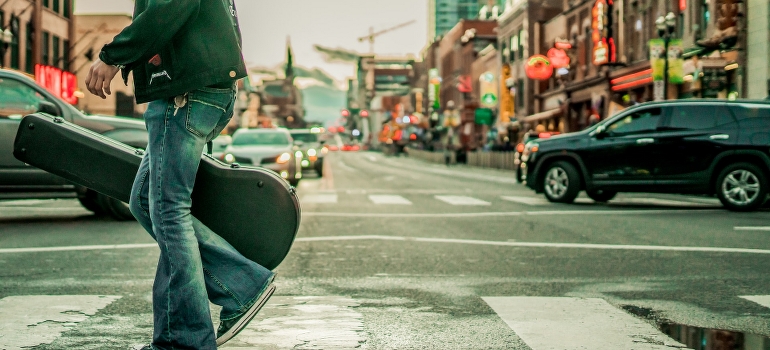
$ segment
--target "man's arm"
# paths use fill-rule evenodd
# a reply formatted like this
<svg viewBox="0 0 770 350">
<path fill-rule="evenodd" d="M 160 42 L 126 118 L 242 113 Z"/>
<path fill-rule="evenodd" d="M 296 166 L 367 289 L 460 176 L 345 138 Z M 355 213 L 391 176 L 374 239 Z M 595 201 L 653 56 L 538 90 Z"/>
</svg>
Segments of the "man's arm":
<svg viewBox="0 0 770 350">
<path fill-rule="evenodd" d="M 114 38 L 112 42 L 103 47 L 99 57 L 102 61 L 110 65 L 128 65 L 153 56 L 159 52 L 164 46 L 168 45 L 177 32 L 188 22 L 189 18 L 197 14 L 200 7 L 200 0 L 149 0 L 148 7 L 133 19 L 132 23 Z"/>
<path fill-rule="evenodd" d="M 92 65 L 86 78 L 85 83 L 89 92 L 104 99 L 111 94 L 110 84 L 114 77 L 121 68 L 157 54 L 163 46 L 168 45 L 173 37 L 187 22 L 189 18 L 198 13 L 200 6 L 200 0 L 149 0 L 148 7 L 132 21 L 132 23 L 117 35 L 110 44 L 105 45 L 100 53 L 98 58 Z"/>
</svg>

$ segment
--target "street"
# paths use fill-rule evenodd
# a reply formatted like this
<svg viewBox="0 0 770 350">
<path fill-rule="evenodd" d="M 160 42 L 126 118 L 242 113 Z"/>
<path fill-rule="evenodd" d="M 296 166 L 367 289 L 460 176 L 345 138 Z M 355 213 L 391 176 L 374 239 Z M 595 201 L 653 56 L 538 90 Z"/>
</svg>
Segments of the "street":
<svg viewBox="0 0 770 350">
<path fill-rule="evenodd" d="M 368 152 L 341 152 L 327 155 L 323 179 L 310 175 L 297 186 L 304 214 L 298 237 L 286 260 L 277 268 L 276 293 L 248 328 L 222 348 L 231 349 L 656 349 L 686 348 L 685 336 L 676 341 L 664 333 L 704 334 L 700 328 L 727 330 L 749 350 L 748 344 L 770 344 L 770 283 L 769 208 L 748 214 L 725 211 L 716 198 L 672 195 L 622 194 L 608 204 L 597 204 L 582 195 L 573 205 L 553 204 L 515 181 L 511 172 L 461 166 L 451 167 Z M 159 252 L 153 240 L 136 222 L 119 222 L 91 215 L 74 200 L 15 200 L 0 203 L 0 349 L 123 349 L 152 340 L 151 288 Z M 211 310 L 218 325 L 216 306 Z"/>
</svg>

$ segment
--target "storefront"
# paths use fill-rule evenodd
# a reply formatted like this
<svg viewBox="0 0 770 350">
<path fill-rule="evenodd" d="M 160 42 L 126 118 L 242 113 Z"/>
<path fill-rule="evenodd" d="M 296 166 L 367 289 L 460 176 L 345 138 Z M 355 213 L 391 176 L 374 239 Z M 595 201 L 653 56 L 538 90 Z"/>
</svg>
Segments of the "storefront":
<svg viewBox="0 0 770 350">
<path fill-rule="evenodd" d="M 649 60 L 641 63 L 625 68 L 614 71 L 610 74 L 610 89 L 611 93 L 609 101 L 610 105 L 614 104 L 626 107 L 636 104 L 653 100 L 653 84 L 652 71 Z"/>
<path fill-rule="evenodd" d="M 680 98 L 707 98 L 734 99 L 739 97 L 740 85 L 742 78 L 739 73 L 741 70 L 737 60 L 737 53 L 732 52 L 728 52 L 719 57 L 705 57 L 701 58 L 694 56 L 686 60 L 684 66 L 684 84 L 681 85 L 678 96 Z"/>
</svg>

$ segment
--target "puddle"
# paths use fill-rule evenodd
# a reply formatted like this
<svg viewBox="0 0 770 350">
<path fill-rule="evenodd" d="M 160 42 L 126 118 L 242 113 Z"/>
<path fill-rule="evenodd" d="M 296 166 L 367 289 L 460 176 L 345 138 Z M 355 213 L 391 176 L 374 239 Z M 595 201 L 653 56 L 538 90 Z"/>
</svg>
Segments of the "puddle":
<svg viewBox="0 0 770 350">
<path fill-rule="evenodd" d="M 685 345 L 690 349 L 699 350 L 770 350 L 770 338 L 765 336 L 728 330 L 705 328 L 673 323 L 659 320 L 654 310 L 639 307 L 631 305 L 623 305 L 623 309 L 637 316 L 656 321 L 660 330 L 673 339 Z"/>
</svg>

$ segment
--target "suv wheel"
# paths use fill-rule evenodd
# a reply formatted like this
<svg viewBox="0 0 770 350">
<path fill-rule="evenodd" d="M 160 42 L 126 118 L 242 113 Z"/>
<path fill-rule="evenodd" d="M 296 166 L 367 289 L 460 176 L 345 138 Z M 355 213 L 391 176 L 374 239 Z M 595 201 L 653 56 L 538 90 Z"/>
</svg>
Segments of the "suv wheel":
<svg viewBox="0 0 770 350">
<path fill-rule="evenodd" d="M 730 210 L 737 211 L 749 211 L 754 210 L 763 205 L 767 197 L 768 191 L 768 184 L 764 172 L 758 167 L 749 163 L 737 163 L 724 168 L 718 178 L 716 191 L 719 198 L 723 205 Z"/>
<path fill-rule="evenodd" d="M 104 209 L 99 204 L 97 198 L 99 194 L 92 190 L 88 189 L 83 189 L 82 194 L 80 190 L 78 194 L 78 199 L 81 205 L 86 209 L 92 212 L 98 216 L 105 215 L 106 213 Z"/>
<path fill-rule="evenodd" d="M 596 202 L 600 202 L 602 203 L 607 202 L 611 200 L 617 195 L 617 191 L 597 190 L 593 190 L 591 191 L 587 191 L 587 196 Z"/>
<path fill-rule="evenodd" d="M 97 201 L 102 208 L 114 219 L 120 221 L 125 221 L 136 220 L 130 210 L 129 205 L 121 201 L 102 194 L 97 194 Z"/>
<path fill-rule="evenodd" d="M 547 168 L 544 179 L 544 184 L 545 196 L 550 202 L 565 203 L 573 203 L 580 191 L 580 176 L 576 168 L 570 163 L 563 161 L 556 161 Z"/>
</svg>

